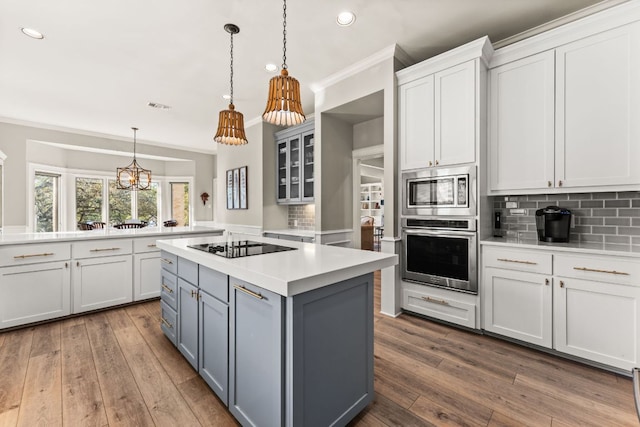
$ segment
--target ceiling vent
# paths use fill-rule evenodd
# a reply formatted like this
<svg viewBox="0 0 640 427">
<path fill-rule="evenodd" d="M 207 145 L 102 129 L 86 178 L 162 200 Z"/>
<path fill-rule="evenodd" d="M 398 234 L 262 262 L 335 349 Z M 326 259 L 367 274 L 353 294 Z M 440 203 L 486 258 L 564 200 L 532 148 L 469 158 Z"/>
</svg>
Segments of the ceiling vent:
<svg viewBox="0 0 640 427">
<path fill-rule="evenodd" d="M 171 108 L 171 106 L 163 104 L 152 102 L 148 102 L 147 104 L 149 107 L 163 110 L 167 110 Z"/>
</svg>

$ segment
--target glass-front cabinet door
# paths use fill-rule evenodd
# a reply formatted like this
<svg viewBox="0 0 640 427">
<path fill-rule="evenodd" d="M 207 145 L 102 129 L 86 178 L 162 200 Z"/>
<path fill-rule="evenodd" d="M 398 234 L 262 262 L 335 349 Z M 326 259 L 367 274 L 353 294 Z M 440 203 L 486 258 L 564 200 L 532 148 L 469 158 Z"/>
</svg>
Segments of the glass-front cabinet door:
<svg viewBox="0 0 640 427">
<path fill-rule="evenodd" d="M 313 123 L 306 123 L 299 126 L 286 129 L 276 134 L 277 163 L 276 176 L 276 195 L 278 204 L 298 204 L 313 203 L 314 199 L 314 136 Z"/>
<path fill-rule="evenodd" d="M 304 201 L 314 201 L 314 132 L 312 131 L 302 134 L 303 150 L 303 160 L 302 179 L 303 185 L 302 192 L 303 190 L 302 199 Z"/>
</svg>

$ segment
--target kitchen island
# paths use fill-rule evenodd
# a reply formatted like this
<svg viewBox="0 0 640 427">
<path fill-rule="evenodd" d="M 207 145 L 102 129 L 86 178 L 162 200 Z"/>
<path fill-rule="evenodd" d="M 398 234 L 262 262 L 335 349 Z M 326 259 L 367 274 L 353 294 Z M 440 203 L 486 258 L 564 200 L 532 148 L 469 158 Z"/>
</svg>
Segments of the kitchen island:
<svg viewBox="0 0 640 427">
<path fill-rule="evenodd" d="M 281 245 L 291 250 L 234 258 L 228 258 L 191 247 L 210 243 L 212 250 L 226 247 L 226 237 L 170 240 L 160 240 L 157 244 L 162 250 L 162 329 L 243 426 L 312 426 L 345 425 L 373 400 L 373 271 L 398 264 L 397 255 L 259 237 L 234 235 L 235 246 L 241 253 L 266 243 L 271 250 Z"/>
</svg>

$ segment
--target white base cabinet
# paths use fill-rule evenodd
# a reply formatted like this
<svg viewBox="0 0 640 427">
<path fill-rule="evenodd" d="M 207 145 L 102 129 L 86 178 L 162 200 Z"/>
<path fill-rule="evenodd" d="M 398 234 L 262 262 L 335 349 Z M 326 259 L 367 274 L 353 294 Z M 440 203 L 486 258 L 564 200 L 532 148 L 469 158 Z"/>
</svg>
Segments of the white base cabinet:
<svg viewBox="0 0 640 427">
<path fill-rule="evenodd" d="M 484 318 L 484 329 L 502 335 L 548 348 L 552 348 L 552 290 L 550 278 L 545 275 L 486 267 L 484 270 L 483 279 Z"/>
<path fill-rule="evenodd" d="M 547 247 L 541 250 L 524 250 L 519 248 L 482 245 L 482 293 L 483 329 L 490 332 L 551 349 L 573 356 L 626 371 L 640 365 L 640 263 L 638 258 L 618 256 L 576 254 L 565 252 L 553 252 Z"/>
<path fill-rule="evenodd" d="M 477 324 L 476 319 L 477 295 L 473 295 L 406 282 L 401 282 L 402 305 L 402 309 L 407 311 L 470 328 L 475 329 Z"/>
<path fill-rule="evenodd" d="M 137 254 L 134 255 L 133 264 L 134 272 L 133 289 L 134 293 L 133 297 L 134 301 L 138 301 L 146 299 L 155 298 L 159 297 L 161 290 L 158 286 L 161 280 L 161 269 L 160 252 L 149 252 L 151 253 Z"/>
<path fill-rule="evenodd" d="M 0 268 L 0 328 L 16 326 L 28 323 L 52 319 L 58 317 L 71 314 L 71 298 L 70 293 L 71 287 L 69 261 L 52 262 Z"/>
<path fill-rule="evenodd" d="M 83 259 L 75 261 L 73 275 L 73 313 L 79 313 L 131 302 L 133 293 L 132 282 L 132 255 L 119 255 L 107 257 Z"/>
<path fill-rule="evenodd" d="M 555 347 L 559 351 L 593 361 L 625 369 L 629 371 L 638 366 L 640 351 L 640 286 L 629 286 L 559 277 L 555 286 L 554 297 Z"/>
</svg>

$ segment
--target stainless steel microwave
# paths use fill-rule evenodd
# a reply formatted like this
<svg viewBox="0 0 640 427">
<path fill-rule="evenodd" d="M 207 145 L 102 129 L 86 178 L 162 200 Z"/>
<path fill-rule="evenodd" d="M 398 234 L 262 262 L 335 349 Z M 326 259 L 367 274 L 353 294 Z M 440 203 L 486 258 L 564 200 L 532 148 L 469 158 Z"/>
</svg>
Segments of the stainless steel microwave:
<svg viewBox="0 0 640 427">
<path fill-rule="evenodd" d="M 476 215 L 476 169 L 475 166 L 441 169 L 427 169 L 415 171 L 402 172 L 402 216 L 456 216 L 460 215 L 472 217 Z"/>
</svg>

